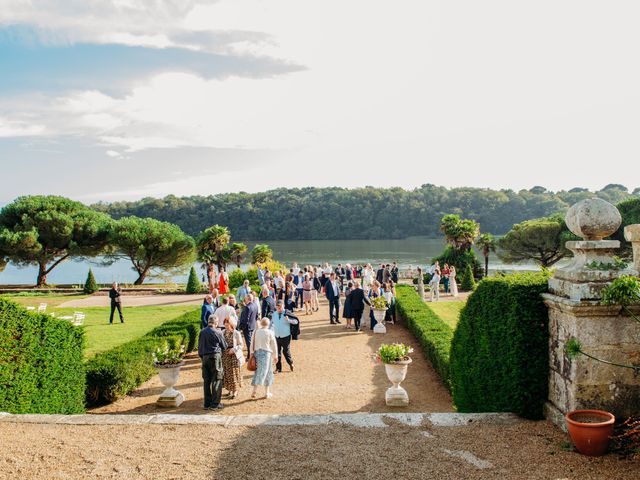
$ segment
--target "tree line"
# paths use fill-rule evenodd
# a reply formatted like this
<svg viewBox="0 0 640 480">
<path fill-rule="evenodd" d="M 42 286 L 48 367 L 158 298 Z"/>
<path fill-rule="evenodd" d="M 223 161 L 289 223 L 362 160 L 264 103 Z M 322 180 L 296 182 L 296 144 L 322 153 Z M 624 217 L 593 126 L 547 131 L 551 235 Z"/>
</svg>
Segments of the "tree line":
<svg viewBox="0 0 640 480">
<path fill-rule="evenodd" d="M 81 203 L 60 196 L 26 196 L 18 198 L 0 210 L 0 272 L 11 261 L 18 265 L 35 265 L 38 269 L 36 284 L 39 288 L 46 285 L 48 276 L 54 268 L 70 258 L 87 258 L 101 256 L 106 263 L 122 259 L 129 260 L 138 277 L 134 284 L 140 285 L 153 271 L 179 269 L 191 264 L 198 258 L 206 268 L 214 264 L 223 269 L 229 263 L 241 264 L 247 251 L 247 246 L 239 242 L 231 242 L 231 234 L 226 227 L 217 225 L 206 228 L 195 240 L 177 225 L 150 218 L 128 216 L 115 220 L 107 214 L 96 211 Z M 267 245 L 256 245 L 250 254 L 254 263 L 267 262 L 272 256 L 272 252 Z"/>
<path fill-rule="evenodd" d="M 507 233 L 515 223 L 565 212 L 571 205 L 583 199 L 596 196 L 614 204 L 629 198 L 640 197 L 640 187 L 631 192 L 623 185 L 611 184 L 596 192 L 577 187 L 567 191 L 553 192 L 539 186 L 520 191 L 473 188 L 448 188 L 427 184 L 415 189 L 365 187 L 356 189 L 326 188 L 279 189 L 258 193 L 237 193 L 202 196 L 150 198 L 129 202 L 100 203 L 92 206 L 96 211 L 107 213 L 116 219 L 127 216 L 148 217 L 173 223 L 192 236 L 198 235 L 212 224 L 226 225 L 233 232 L 235 237 L 242 240 L 317 239 L 364 239 L 405 238 L 411 236 L 439 237 L 440 218 L 448 214 L 458 214 L 481 224 L 484 232 L 500 235 Z"/>
</svg>

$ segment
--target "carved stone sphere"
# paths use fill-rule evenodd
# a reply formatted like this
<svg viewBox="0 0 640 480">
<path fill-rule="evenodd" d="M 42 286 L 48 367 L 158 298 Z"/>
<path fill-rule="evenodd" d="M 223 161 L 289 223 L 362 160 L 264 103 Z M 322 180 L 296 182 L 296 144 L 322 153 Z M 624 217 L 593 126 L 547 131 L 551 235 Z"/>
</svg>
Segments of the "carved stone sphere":
<svg viewBox="0 0 640 480">
<path fill-rule="evenodd" d="M 568 228 L 575 234 L 585 240 L 598 241 L 615 233 L 622 223 L 622 218 L 617 208 L 604 200 L 597 198 L 589 198 L 581 201 L 573 205 L 567 212 L 565 219 Z"/>
</svg>

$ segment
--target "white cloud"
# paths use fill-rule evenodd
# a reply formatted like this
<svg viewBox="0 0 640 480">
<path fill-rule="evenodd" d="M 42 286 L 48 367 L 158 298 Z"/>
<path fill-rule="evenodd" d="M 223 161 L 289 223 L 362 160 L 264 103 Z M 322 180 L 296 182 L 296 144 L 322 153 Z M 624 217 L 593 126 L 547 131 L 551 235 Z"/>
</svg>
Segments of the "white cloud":
<svg viewBox="0 0 640 480">
<path fill-rule="evenodd" d="M 11 120 L 6 118 L 0 117 L 0 138 L 22 137 L 42 135 L 46 132 L 46 128 L 44 125 L 34 124 L 30 124 L 29 122 L 17 120 Z"/>
</svg>

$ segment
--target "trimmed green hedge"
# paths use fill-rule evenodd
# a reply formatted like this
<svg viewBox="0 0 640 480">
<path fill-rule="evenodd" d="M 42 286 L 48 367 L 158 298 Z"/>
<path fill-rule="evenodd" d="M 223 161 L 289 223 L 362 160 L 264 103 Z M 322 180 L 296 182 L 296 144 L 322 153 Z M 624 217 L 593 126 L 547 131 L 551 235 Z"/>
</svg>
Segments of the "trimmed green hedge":
<svg viewBox="0 0 640 480">
<path fill-rule="evenodd" d="M 450 353 L 451 343 L 453 336 L 453 330 L 429 308 L 419 296 L 413 287 L 399 284 L 396 288 L 397 294 L 397 312 L 404 320 L 410 330 L 418 341 L 425 355 L 429 359 L 445 385 L 449 389 Z"/>
<path fill-rule="evenodd" d="M 153 354 L 158 347 L 165 345 L 167 341 L 174 341 L 180 344 L 184 344 L 187 351 L 192 351 L 196 348 L 200 329 L 200 309 L 180 316 L 161 325 L 152 330 L 142 337 L 96 355 L 86 363 L 87 377 L 86 400 L 88 405 L 98 405 L 112 402 L 131 392 L 154 375 L 156 371 L 153 365 Z"/>
<path fill-rule="evenodd" d="M 84 412 L 85 371 L 83 361 L 84 332 L 82 328 L 75 327 L 68 321 L 56 319 L 48 315 L 31 313 L 18 304 L 6 299 L 0 298 L 0 410 L 12 413 L 45 413 L 72 414 Z"/>
<path fill-rule="evenodd" d="M 460 412 L 510 411 L 529 419 L 542 418 L 548 387 L 548 315 L 541 294 L 547 291 L 548 274 L 543 273 L 526 273 L 497 277 L 483 279 L 462 310 L 451 347 L 451 384 L 454 402 Z"/>
</svg>

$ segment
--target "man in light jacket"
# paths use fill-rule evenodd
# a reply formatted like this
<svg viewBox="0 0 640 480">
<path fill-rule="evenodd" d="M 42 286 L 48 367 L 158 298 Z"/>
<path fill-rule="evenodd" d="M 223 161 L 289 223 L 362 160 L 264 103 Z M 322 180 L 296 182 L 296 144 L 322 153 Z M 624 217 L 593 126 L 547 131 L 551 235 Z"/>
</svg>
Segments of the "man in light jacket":
<svg viewBox="0 0 640 480">
<path fill-rule="evenodd" d="M 271 327 L 276 338 L 277 350 L 277 355 L 276 372 L 282 372 L 282 355 L 284 354 L 285 359 L 289 366 L 291 371 L 295 370 L 290 350 L 290 346 L 292 337 L 291 330 L 291 324 L 298 324 L 299 320 L 284 310 L 284 302 L 279 300 L 276 306 L 276 310 L 271 317 Z"/>
</svg>

